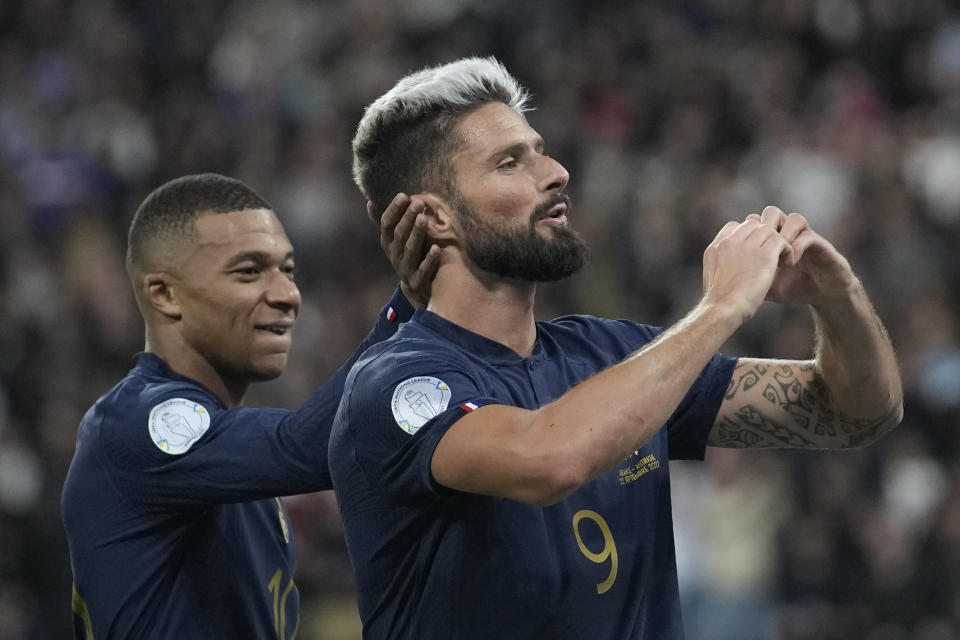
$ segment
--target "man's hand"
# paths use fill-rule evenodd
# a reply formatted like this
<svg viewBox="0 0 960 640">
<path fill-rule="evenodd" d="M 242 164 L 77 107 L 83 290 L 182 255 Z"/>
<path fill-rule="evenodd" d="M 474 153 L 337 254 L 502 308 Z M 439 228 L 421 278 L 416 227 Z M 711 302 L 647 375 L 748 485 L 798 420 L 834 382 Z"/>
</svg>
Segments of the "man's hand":
<svg viewBox="0 0 960 640">
<path fill-rule="evenodd" d="M 741 223 L 729 223 L 725 229 L 763 228 L 763 238 L 773 233 L 786 245 L 763 297 L 780 303 L 811 304 L 816 336 L 813 360 L 794 361 L 740 358 L 733 378 L 739 382 L 730 386 L 721 407 L 707 443 L 720 446 L 751 447 L 851 448 L 871 443 L 898 424 L 903 417 L 902 388 L 897 362 L 890 341 L 865 292 L 846 259 L 828 241 L 813 231 L 800 213 L 785 214 L 777 207 L 767 206 L 760 215 L 751 214 Z"/>
<path fill-rule="evenodd" d="M 743 223 L 730 222 L 725 225 L 704 252 L 703 261 L 703 276 L 704 302 L 728 312 L 737 323 L 741 323 L 752 317 L 769 292 L 778 268 L 778 261 L 792 261 L 793 252 L 789 244 L 773 225 L 763 223 L 758 216 L 750 216 Z"/>
<path fill-rule="evenodd" d="M 859 283 L 848 262 L 830 242 L 812 230 L 805 218 L 799 213 L 786 214 L 777 207 L 767 206 L 760 216 L 752 213 L 746 220 L 754 220 L 777 230 L 792 249 L 791 255 L 781 260 L 766 299 L 779 303 L 820 305 L 830 301 L 847 297 L 852 290 L 859 287 Z"/>
<path fill-rule="evenodd" d="M 401 291 L 414 306 L 425 307 L 429 301 L 431 286 L 440 260 L 441 250 L 439 246 L 429 244 L 426 233 L 426 217 L 422 215 L 425 205 L 423 201 L 401 193 L 396 196 L 386 209 L 380 219 L 380 243 L 393 268 L 400 278 Z M 373 202 L 367 202 L 367 209 L 374 218 Z"/>
</svg>

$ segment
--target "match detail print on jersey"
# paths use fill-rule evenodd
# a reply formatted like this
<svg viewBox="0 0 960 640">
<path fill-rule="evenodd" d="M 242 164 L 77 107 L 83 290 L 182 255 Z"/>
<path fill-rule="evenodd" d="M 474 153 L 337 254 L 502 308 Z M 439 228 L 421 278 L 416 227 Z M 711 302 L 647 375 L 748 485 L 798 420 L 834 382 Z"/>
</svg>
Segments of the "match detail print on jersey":
<svg viewBox="0 0 960 640">
<path fill-rule="evenodd" d="M 203 406 L 191 400 L 180 398 L 173 398 L 156 405 L 149 414 L 148 423 L 151 439 L 160 450 L 171 455 L 180 455 L 189 450 L 210 426 L 210 414 Z"/>
<path fill-rule="evenodd" d="M 391 402 L 392 413 L 398 425 L 406 432 L 413 435 L 431 419 L 446 410 L 451 396 L 451 390 L 443 381 L 431 376 L 422 376 L 405 380 L 396 387 Z"/>
</svg>

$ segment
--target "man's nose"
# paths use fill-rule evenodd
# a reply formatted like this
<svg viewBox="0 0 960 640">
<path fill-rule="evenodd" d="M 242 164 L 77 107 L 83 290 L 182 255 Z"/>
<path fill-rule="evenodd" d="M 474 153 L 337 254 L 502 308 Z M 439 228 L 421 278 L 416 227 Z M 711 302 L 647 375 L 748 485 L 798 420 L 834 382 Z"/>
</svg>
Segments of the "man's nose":
<svg viewBox="0 0 960 640">
<path fill-rule="evenodd" d="M 291 308 L 296 311 L 300 307 L 302 300 L 301 294 L 298 287 L 289 277 L 286 273 L 277 270 L 272 276 L 267 291 L 267 302 L 272 306 L 284 307 Z"/>
<path fill-rule="evenodd" d="M 563 165 L 556 160 L 549 156 L 541 156 L 543 176 L 542 181 L 546 191 L 561 191 L 566 187 L 570 177 L 568 172 Z"/>
</svg>

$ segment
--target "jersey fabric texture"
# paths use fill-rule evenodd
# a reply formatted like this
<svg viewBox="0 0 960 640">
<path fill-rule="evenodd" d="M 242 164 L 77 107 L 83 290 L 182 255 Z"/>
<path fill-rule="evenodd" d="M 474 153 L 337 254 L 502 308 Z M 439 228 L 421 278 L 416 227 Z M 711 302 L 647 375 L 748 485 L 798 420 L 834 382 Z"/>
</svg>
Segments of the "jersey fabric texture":
<svg viewBox="0 0 960 640">
<path fill-rule="evenodd" d="M 559 503 L 546 507 L 531 506 L 508 499 L 453 491 L 436 483 L 430 471 L 432 452 L 448 428 L 468 412 L 491 403 L 534 409 L 548 403 L 581 381 L 625 358 L 661 333 L 660 329 L 628 322 L 573 315 L 538 325 L 534 352 L 525 359 L 507 347 L 422 310 L 391 339 L 371 348 L 350 372 L 331 437 L 330 466 L 350 554 L 357 575 L 359 608 L 366 639 L 600 639 L 665 640 L 683 638 L 670 504 L 668 459 L 703 459 L 708 434 L 737 360 L 718 354 L 711 359 L 667 423 L 637 452 Z"/>
<path fill-rule="evenodd" d="M 62 506 L 74 577 L 73 609 L 77 639 L 287 639 L 298 629 L 298 594 L 292 578 L 295 565 L 295 541 L 279 496 L 332 488 L 326 461 L 330 430 L 346 374 L 363 350 L 395 333 L 398 321 L 409 319 L 413 310 L 398 289 L 378 322 L 350 360 L 297 411 L 239 406 L 227 409 L 207 388 L 173 371 L 155 354 L 141 353 L 129 374 L 90 408 L 80 423 L 75 454 L 63 489 Z"/>
</svg>

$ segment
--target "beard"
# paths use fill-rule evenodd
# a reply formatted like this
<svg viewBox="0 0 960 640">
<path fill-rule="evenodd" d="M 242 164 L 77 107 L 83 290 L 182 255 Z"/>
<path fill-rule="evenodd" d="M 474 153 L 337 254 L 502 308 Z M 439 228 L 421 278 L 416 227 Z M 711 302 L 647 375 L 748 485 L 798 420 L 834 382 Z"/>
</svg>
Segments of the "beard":
<svg viewBox="0 0 960 640">
<path fill-rule="evenodd" d="M 580 271 L 588 260 L 590 250 L 577 232 L 565 226 L 548 227 L 549 237 L 542 236 L 536 228 L 537 222 L 543 218 L 548 210 L 559 203 L 571 203 L 567 195 L 557 195 L 533 210 L 526 226 L 510 226 L 482 220 L 461 198 L 457 199 L 456 205 L 465 235 L 463 248 L 468 258 L 481 270 L 495 274 L 501 277 L 533 282 L 548 282 L 563 279 Z"/>
</svg>

